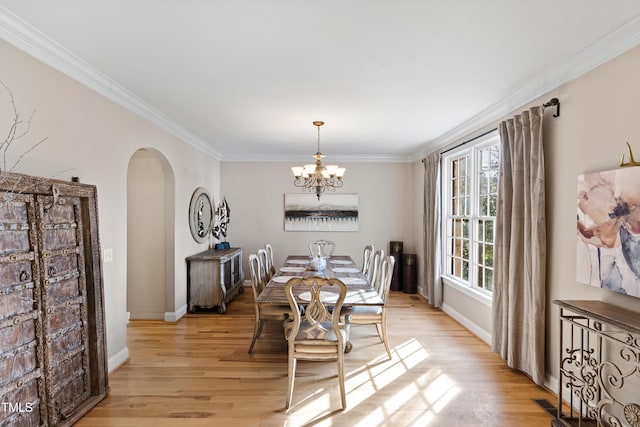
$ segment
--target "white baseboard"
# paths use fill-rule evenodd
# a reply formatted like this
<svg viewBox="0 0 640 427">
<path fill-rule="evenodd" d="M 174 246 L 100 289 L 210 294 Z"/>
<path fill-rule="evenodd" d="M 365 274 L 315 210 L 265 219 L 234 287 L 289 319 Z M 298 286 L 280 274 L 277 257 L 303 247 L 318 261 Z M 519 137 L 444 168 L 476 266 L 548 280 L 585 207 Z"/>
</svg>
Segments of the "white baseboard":
<svg viewBox="0 0 640 427">
<path fill-rule="evenodd" d="M 129 360 L 129 356 L 128 347 L 124 347 L 124 348 L 113 356 L 108 358 L 108 370 L 109 374 L 111 373 L 121 366 Z"/>
<path fill-rule="evenodd" d="M 557 406 L 557 397 L 559 385 L 559 381 L 558 378 L 552 375 L 547 372 L 545 378 L 545 387 L 551 391 L 556 396 L 556 400 L 552 403 Z M 568 405 L 572 401 L 571 399 L 573 396 L 573 409 L 579 413 L 580 407 L 580 399 L 575 396 L 576 395 L 572 396 L 570 388 L 563 387 L 562 392 L 562 399 L 564 403 Z M 567 380 L 565 377 L 565 386 Z"/>
<path fill-rule="evenodd" d="M 442 311 L 464 326 L 467 329 L 490 346 L 492 341 L 491 333 L 482 329 L 476 324 L 447 304 L 442 304 Z M 558 378 L 547 372 L 545 374 L 545 380 L 544 387 L 557 396 L 558 386 Z M 568 403 L 570 396 L 570 390 L 563 390 L 563 400 Z M 550 403 L 557 405 L 557 397 L 556 400 Z"/>
<path fill-rule="evenodd" d="M 464 326 L 467 329 L 479 338 L 491 346 L 491 333 L 480 328 L 479 326 L 447 304 L 442 304 L 442 311 Z"/>
<path fill-rule="evenodd" d="M 130 316 L 129 320 L 133 319 L 134 320 L 162 320 L 164 316 L 165 315 L 161 312 L 130 312 Z"/>
<path fill-rule="evenodd" d="M 545 382 L 544 386 L 551 391 L 556 394 L 557 394 L 558 386 L 558 378 L 557 378 L 547 372 L 545 374 Z M 558 402 L 553 402 L 556 403 Z"/>
<path fill-rule="evenodd" d="M 176 311 L 174 312 L 165 312 L 164 317 L 164 321 L 167 322 L 176 322 L 181 318 L 186 315 L 187 311 L 187 305 L 185 304 Z"/>
</svg>

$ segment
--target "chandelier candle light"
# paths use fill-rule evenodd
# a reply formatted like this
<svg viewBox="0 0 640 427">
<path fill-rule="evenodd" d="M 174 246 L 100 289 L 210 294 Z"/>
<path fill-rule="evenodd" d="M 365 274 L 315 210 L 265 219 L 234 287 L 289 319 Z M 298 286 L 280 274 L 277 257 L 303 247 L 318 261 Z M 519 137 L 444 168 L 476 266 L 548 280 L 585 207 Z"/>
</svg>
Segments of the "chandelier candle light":
<svg viewBox="0 0 640 427">
<path fill-rule="evenodd" d="M 313 125 L 318 127 L 318 132 L 317 153 L 313 156 L 316 160 L 316 164 L 309 164 L 302 166 L 297 166 L 291 168 L 295 178 L 294 183 L 295 187 L 301 187 L 304 191 L 315 192 L 319 201 L 322 192 L 329 191 L 335 192 L 335 189 L 343 186 L 342 178 L 346 169 L 335 165 L 330 165 L 324 166 L 321 161 L 324 156 L 320 151 L 320 127 L 325 123 L 321 121 L 314 121 Z"/>
</svg>

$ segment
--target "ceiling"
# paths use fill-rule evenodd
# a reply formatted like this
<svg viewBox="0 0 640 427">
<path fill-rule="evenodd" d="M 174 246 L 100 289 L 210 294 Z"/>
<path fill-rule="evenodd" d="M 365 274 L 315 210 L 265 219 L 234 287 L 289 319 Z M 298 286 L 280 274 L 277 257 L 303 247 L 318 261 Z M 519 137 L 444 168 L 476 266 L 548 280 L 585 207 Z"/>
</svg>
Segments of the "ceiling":
<svg viewBox="0 0 640 427">
<path fill-rule="evenodd" d="M 312 122 L 320 119 L 327 123 L 321 130 L 321 148 L 328 160 L 407 161 L 441 146 L 500 117 L 640 41 L 640 0 L 490 0 L 395 0 L 277 0 L 100 0 L 0 0 L 0 36 L 133 110 L 222 160 L 306 160 L 315 152 L 317 132 Z"/>
</svg>

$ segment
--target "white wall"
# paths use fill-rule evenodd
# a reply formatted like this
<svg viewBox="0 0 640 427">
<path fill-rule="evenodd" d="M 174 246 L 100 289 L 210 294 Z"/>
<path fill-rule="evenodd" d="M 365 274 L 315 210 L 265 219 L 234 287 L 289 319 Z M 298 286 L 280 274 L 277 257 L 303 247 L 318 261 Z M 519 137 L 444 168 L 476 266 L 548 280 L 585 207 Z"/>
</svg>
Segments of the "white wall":
<svg viewBox="0 0 640 427">
<path fill-rule="evenodd" d="M 127 307 L 131 319 L 164 319 L 166 309 L 167 265 L 167 245 L 156 242 L 167 242 L 166 210 L 167 202 L 165 195 L 166 189 L 165 172 L 154 151 L 142 149 L 135 152 L 130 161 L 128 169 L 127 206 Z"/>
<path fill-rule="evenodd" d="M 547 176 L 548 261 L 547 284 L 548 293 L 547 300 L 547 372 L 557 377 L 559 367 L 557 361 L 559 333 L 558 320 L 559 308 L 551 302 L 556 299 L 587 299 L 602 300 L 635 311 L 640 317 L 640 299 L 593 287 L 576 282 L 576 210 L 577 176 L 590 172 L 617 169 L 621 155 L 626 152 L 626 142 L 640 152 L 640 54 L 640 45 L 557 90 L 555 94 L 562 102 L 562 115 L 559 119 L 548 118 L 545 133 L 545 157 Z"/>
<path fill-rule="evenodd" d="M 322 237 L 336 242 L 335 254 L 350 254 L 357 263 L 361 263 L 363 246 L 371 243 L 377 248 L 389 249 L 389 241 L 399 240 L 404 242 L 404 253 L 415 253 L 416 243 L 416 234 L 413 230 L 413 189 L 412 184 L 413 166 L 408 163 L 345 163 L 333 158 L 333 161 L 347 168 L 341 193 L 355 193 L 359 195 L 359 232 L 284 232 L 284 193 L 301 193 L 299 188 L 294 187 L 290 163 L 268 162 L 223 162 L 221 175 L 223 192 L 230 206 L 231 212 L 228 239 L 233 246 L 241 246 L 244 250 L 244 271 L 248 278 L 247 258 L 249 253 L 254 253 L 267 242 L 273 244 L 275 264 L 280 265 L 288 254 L 308 254 L 307 245 L 309 241 Z"/>
<path fill-rule="evenodd" d="M 207 247 L 195 243 L 190 234 L 188 224 L 188 207 L 192 192 L 199 186 L 207 187 L 214 196 L 219 197 L 220 183 L 220 162 L 203 154 L 180 140 L 73 80 L 36 60 L 4 42 L 0 40 L 0 79 L 11 88 L 19 111 L 25 119 L 36 109 L 29 134 L 16 145 L 16 151 L 10 154 L 14 158 L 38 140 L 47 137 L 46 141 L 26 156 L 19 166 L 18 172 L 62 179 L 78 176 L 82 182 L 96 185 L 98 194 L 99 224 L 101 248 L 113 248 L 114 261 L 103 266 L 107 340 L 110 369 L 125 360 L 128 354 L 126 346 L 127 226 L 127 166 L 132 155 L 137 149 L 147 147 L 156 149 L 168 159 L 175 174 L 175 200 L 176 206 L 175 227 L 175 312 L 180 314 L 186 305 L 186 280 L 185 257 Z M 0 132 L 7 132 L 12 119 L 6 94 L 0 89 Z"/>
<path fill-rule="evenodd" d="M 576 204 L 577 176 L 589 172 L 617 168 L 621 155 L 626 152 L 626 141 L 640 154 L 640 78 L 640 45 L 567 84 L 534 101 L 529 105 L 539 105 L 556 96 L 561 100 L 561 117 L 551 117 L 555 110 L 546 112 L 544 122 L 544 140 L 546 175 L 547 231 L 547 291 L 546 370 L 552 384 L 558 375 L 559 333 L 559 309 L 552 301 L 558 299 L 587 299 L 602 300 L 640 313 L 640 299 L 581 284 L 576 282 Z M 451 314 L 482 338 L 489 341 L 491 334 L 491 308 L 452 288 L 445 287 L 444 304 Z M 498 123 L 490 123 L 481 129 L 452 143 L 456 145 L 495 127 Z M 415 174 L 416 193 L 423 191 L 420 172 Z M 422 211 L 422 202 L 417 200 L 414 208 L 417 213 Z M 422 165 L 417 162 L 413 169 L 421 171 Z M 518 113 L 529 106 L 524 106 L 508 116 Z"/>
</svg>

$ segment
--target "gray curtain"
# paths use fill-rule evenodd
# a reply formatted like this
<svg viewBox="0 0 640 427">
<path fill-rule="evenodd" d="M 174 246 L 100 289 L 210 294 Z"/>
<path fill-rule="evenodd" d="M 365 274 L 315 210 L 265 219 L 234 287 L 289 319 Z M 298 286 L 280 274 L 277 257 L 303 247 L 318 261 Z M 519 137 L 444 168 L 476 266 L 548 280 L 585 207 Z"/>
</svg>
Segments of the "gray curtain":
<svg viewBox="0 0 640 427">
<path fill-rule="evenodd" d="M 492 349 L 506 360 L 509 367 L 523 371 L 541 386 L 544 382 L 545 328 L 545 282 L 546 260 L 545 178 L 542 133 L 543 106 L 533 108 L 499 124 L 501 144 L 501 158 L 496 227 L 495 267 L 493 297 L 493 322 Z"/>
<path fill-rule="evenodd" d="M 440 196 L 440 153 L 434 153 L 422 160 L 425 168 L 424 179 L 423 230 L 424 252 L 424 264 L 425 290 L 427 298 L 433 307 L 440 308 L 442 304 L 442 284 L 440 276 L 440 208 L 439 204 Z"/>
</svg>

